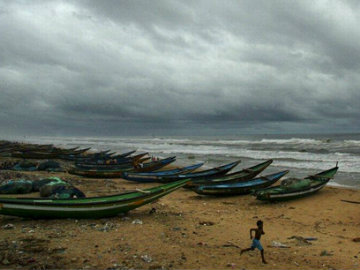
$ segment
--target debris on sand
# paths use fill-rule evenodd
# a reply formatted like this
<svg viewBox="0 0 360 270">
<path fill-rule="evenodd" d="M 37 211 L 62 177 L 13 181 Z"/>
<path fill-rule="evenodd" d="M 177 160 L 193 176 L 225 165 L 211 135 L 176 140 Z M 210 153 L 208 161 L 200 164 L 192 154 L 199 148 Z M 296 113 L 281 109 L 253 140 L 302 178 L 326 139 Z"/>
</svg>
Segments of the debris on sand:
<svg viewBox="0 0 360 270">
<path fill-rule="evenodd" d="M 148 263 L 152 262 L 152 260 L 151 256 L 150 256 L 146 254 L 144 255 L 142 255 L 141 258 L 142 260 Z"/>
<path fill-rule="evenodd" d="M 282 248 L 290 248 L 290 247 L 280 242 L 276 241 L 272 241 L 271 247 Z"/>
<path fill-rule="evenodd" d="M 14 229 L 16 227 L 12 224 L 7 224 L 1 227 L 6 230 Z"/>
<path fill-rule="evenodd" d="M 287 239 L 295 240 L 297 246 L 302 245 L 312 245 L 310 241 L 305 238 L 301 236 L 297 236 L 295 235 L 290 237 Z"/>
<path fill-rule="evenodd" d="M 320 254 L 320 256 L 332 256 L 333 254 L 327 251 L 328 250 L 323 250 Z"/>
<path fill-rule="evenodd" d="M 143 223 L 140 219 L 136 219 L 132 221 L 132 224 L 138 224 L 142 225 Z"/>
<path fill-rule="evenodd" d="M 201 225 L 206 226 L 213 226 L 215 223 L 211 221 L 202 221 L 198 223 Z"/>
</svg>

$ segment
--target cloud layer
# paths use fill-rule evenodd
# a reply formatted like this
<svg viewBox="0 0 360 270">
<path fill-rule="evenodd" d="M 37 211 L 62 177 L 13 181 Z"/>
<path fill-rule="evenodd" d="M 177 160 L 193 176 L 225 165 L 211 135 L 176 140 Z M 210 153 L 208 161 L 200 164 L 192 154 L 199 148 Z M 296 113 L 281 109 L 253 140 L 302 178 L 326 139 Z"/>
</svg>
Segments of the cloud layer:
<svg viewBox="0 0 360 270">
<path fill-rule="evenodd" d="M 0 123 L 10 133 L 96 134 L 107 135 L 125 134 L 182 133 L 192 134 L 224 131 L 235 132 L 310 132 L 359 131 L 360 69 L 360 5 L 355 1 L 208 1 L 20 1 L 0 2 L 0 27 L 1 31 L 0 54 Z"/>
</svg>

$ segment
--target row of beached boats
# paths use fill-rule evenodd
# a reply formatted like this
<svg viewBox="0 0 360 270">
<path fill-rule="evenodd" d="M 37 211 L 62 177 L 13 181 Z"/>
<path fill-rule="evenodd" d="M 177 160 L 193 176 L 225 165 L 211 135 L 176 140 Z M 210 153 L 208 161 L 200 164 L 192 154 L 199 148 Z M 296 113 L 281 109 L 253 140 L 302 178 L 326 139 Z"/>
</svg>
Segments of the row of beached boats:
<svg viewBox="0 0 360 270">
<path fill-rule="evenodd" d="M 204 170 L 199 170 L 203 163 L 183 167 L 164 170 L 165 166 L 175 161 L 175 157 L 151 160 L 145 159 L 146 154 L 133 155 L 135 151 L 117 155 L 103 151 L 104 152 L 93 153 L 88 156 L 83 154 L 76 155 L 74 167 L 69 172 L 83 176 L 105 178 L 105 177 L 118 178 L 143 183 L 155 182 L 163 183 L 159 186 L 142 190 L 138 190 L 107 196 L 70 199 L 26 198 L 0 198 L 0 214 L 36 218 L 98 218 L 114 216 L 120 213 L 124 213 L 160 198 L 182 187 L 202 195 L 220 196 L 229 195 L 253 194 L 258 200 L 271 201 L 287 200 L 306 196 L 315 193 L 327 184 L 329 180 L 333 178 L 338 169 L 337 165 L 330 169 L 302 179 L 286 179 L 276 186 L 271 186 L 279 180 L 289 172 L 285 170 L 264 176 L 257 176 L 262 172 L 274 161 L 269 160 L 248 168 L 228 173 L 239 164 L 240 160 L 221 166 Z M 0 143 L 0 153 L 2 148 Z"/>
<path fill-rule="evenodd" d="M 92 148 L 90 147 L 80 149 L 80 147 L 75 147 L 67 149 L 56 147 L 51 144 L 42 145 L 44 144 L 37 144 L 21 143 L 5 141 L 0 141 L 0 157 L 7 157 L 27 159 L 55 159 L 73 161 L 80 163 L 82 162 L 87 163 L 93 162 L 95 165 L 97 161 L 113 159 L 114 160 L 118 159 L 121 160 L 126 157 L 136 152 L 137 151 L 131 151 L 126 153 L 120 154 L 116 154 L 115 152 L 111 152 L 111 150 L 100 151 L 91 153 L 88 151 Z"/>
</svg>

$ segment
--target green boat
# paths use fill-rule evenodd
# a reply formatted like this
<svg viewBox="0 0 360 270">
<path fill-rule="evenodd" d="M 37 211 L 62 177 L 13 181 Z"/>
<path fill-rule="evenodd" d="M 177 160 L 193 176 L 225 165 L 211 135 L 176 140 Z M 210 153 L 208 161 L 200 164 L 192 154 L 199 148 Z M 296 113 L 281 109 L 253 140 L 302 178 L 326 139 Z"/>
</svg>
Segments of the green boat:
<svg viewBox="0 0 360 270">
<path fill-rule="evenodd" d="M 125 213 L 131 210 L 154 201 L 184 186 L 191 179 L 185 179 L 178 181 L 143 190 L 138 190 L 114 195 L 97 197 L 70 199 L 58 199 L 36 198 L 0 198 L 0 214 L 14 216 L 30 218 L 74 218 L 78 219 L 83 218 L 89 218 L 89 219 L 110 217 L 118 215 L 120 213 Z"/>
<path fill-rule="evenodd" d="M 276 182 L 290 171 L 283 171 L 276 173 L 260 177 L 246 181 L 226 183 L 206 185 L 202 185 L 195 188 L 194 191 L 199 194 L 204 195 L 224 196 L 231 195 L 242 195 L 251 193 L 253 189 L 254 190 L 270 186 Z"/>
<path fill-rule="evenodd" d="M 11 153 L 11 157 L 17 158 L 32 159 L 55 159 L 59 157 L 59 154 L 57 153 L 44 152 L 36 151 L 33 151 L 29 152 L 15 152 Z"/>
<path fill-rule="evenodd" d="M 255 176 L 259 174 L 267 168 L 273 161 L 272 159 L 266 161 L 251 167 L 233 173 L 222 175 L 224 176 L 219 176 L 201 179 L 192 181 L 187 184 L 184 188 L 191 189 L 195 189 L 200 186 L 207 185 L 212 185 L 225 184 L 229 183 L 247 181 L 254 178 Z"/>
<path fill-rule="evenodd" d="M 110 170 L 88 169 L 73 168 L 68 171 L 68 173 L 85 177 L 92 178 L 122 178 L 125 171 L 126 172 L 149 172 L 157 170 L 162 168 L 171 163 L 176 161 L 176 157 L 170 157 L 163 159 L 139 164 L 135 167 L 131 166 L 124 168 Z"/>
<path fill-rule="evenodd" d="M 287 179 L 283 181 L 280 185 L 254 191 L 253 195 L 256 196 L 256 199 L 264 201 L 281 201 L 294 199 L 307 196 L 315 193 L 321 189 L 333 178 L 336 173 L 338 169 L 337 164 L 336 166 L 328 170 L 322 172 L 315 175 L 309 176 L 303 179 Z"/>
</svg>

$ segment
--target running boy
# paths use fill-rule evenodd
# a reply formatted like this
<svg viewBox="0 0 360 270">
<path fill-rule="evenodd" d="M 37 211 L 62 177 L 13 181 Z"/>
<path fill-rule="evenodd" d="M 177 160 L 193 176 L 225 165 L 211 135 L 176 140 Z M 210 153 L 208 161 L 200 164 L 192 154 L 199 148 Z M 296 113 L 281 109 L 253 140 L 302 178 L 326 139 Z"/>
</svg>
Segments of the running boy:
<svg viewBox="0 0 360 270">
<path fill-rule="evenodd" d="M 260 220 L 258 220 L 256 224 L 257 224 L 257 228 L 254 228 L 250 229 L 250 239 L 253 239 L 251 247 L 246 249 L 241 250 L 241 251 L 240 255 L 244 254 L 242 253 L 248 251 L 253 250 L 256 248 L 258 248 L 260 250 L 262 259 L 262 261 L 265 265 L 267 263 L 264 258 L 264 250 L 260 242 L 261 235 L 265 234 L 265 232 L 263 230 L 263 222 Z M 255 233 L 255 235 L 254 240 L 252 234 L 253 230 Z"/>
</svg>

